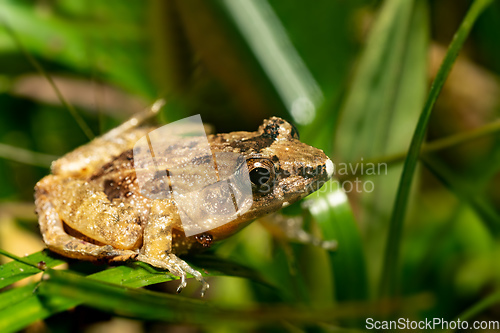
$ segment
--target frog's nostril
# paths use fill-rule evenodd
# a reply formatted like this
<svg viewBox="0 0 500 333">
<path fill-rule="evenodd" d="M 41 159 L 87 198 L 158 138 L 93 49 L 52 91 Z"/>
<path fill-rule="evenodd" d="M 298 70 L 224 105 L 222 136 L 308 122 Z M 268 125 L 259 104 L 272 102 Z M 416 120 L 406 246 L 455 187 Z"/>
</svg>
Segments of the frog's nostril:
<svg viewBox="0 0 500 333">
<path fill-rule="evenodd" d="M 325 161 L 326 172 L 328 176 L 328 178 L 331 178 L 334 172 L 334 165 L 332 161 L 328 158 L 326 162 Z"/>
</svg>

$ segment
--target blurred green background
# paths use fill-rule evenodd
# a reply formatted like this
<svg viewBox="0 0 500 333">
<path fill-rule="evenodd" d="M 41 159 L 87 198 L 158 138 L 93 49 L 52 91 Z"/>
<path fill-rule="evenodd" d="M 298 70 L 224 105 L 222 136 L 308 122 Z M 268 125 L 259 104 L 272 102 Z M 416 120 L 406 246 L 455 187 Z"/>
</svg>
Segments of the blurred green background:
<svg viewBox="0 0 500 333">
<path fill-rule="evenodd" d="M 33 210 L 33 187 L 49 171 L 50 161 L 111 128 L 160 98 L 168 100 L 159 121 L 168 122 L 198 113 L 219 132 L 256 129 L 269 115 L 281 116 L 297 125 L 303 141 L 326 151 L 337 167 L 336 179 L 318 193 L 282 212 L 288 216 L 302 216 L 305 229 L 322 239 L 338 241 L 338 251 L 288 241 L 269 231 L 265 224 L 255 223 L 209 252 L 208 257 L 191 259 L 202 269 L 215 257 L 215 268 L 227 276 L 211 277 L 209 294 L 198 307 L 190 308 L 190 298 L 198 298 L 196 281 L 190 281 L 189 288 L 172 300 L 172 305 L 146 314 L 113 302 L 112 293 L 91 286 L 99 301 L 88 301 L 82 291 L 86 283 L 61 278 L 67 289 L 54 285 L 50 291 L 86 303 L 67 313 L 69 306 L 47 310 L 41 301 L 37 318 L 15 312 L 13 305 L 35 295 L 31 291 L 19 296 L 24 284 L 0 285 L 0 327 L 10 332 L 27 327 L 26 332 L 161 332 L 304 331 L 363 331 L 367 317 L 383 320 L 403 317 L 418 320 L 435 317 L 451 320 L 475 306 L 465 317 L 472 320 L 500 320 L 500 149 L 499 138 L 500 82 L 500 3 L 494 1 L 477 20 L 432 111 L 421 159 L 415 172 L 402 232 L 398 239 L 401 249 L 394 274 L 389 275 L 392 293 L 384 293 L 384 253 L 387 249 L 389 228 L 405 156 L 430 87 L 450 43 L 472 2 L 463 0 L 422 1 L 414 0 L 318 0 L 313 2 L 276 0 L 151 0 L 147 1 L 1 0 L 0 5 L 0 249 L 22 256 L 43 249 Z M 70 262 L 70 270 L 85 275 L 103 270 L 107 267 Z M 165 293 L 175 291 L 177 280 L 148 288 Z M 366 172 L 371 163 L 385 165 L 377 175 Z M 49 78 L 54 82 L 69 107 L 57 96 Z M 2 280 L 16 274 L 8 272 L 0 266 Z M 358 180 L 365 190 L 352 189 Z M 6 321 L 8 305 L 14 317 Z M 225 317 L 223 309 L 237 309 Z"/>
</svg>

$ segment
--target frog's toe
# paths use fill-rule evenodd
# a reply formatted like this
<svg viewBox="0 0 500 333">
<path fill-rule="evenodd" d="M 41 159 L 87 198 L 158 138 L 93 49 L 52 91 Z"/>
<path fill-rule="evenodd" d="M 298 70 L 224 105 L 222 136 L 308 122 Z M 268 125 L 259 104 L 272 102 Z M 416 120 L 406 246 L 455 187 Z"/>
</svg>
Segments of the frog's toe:
<svg viewBox="0 0 500 333">
<path fill-rule="evenodd" d="M 201 291 L 200 293 L 202 298 L 205 295 L 206 291 L 209 287 L 209 285 L 200 272 L 195 270 L 190 267 L 189 266 L 189 270 L 185 270 L 189 273 L 194 276 L 194 278 L 202 284 Z M 179 293 L 187 286 L 186 277 L 186 272 L 184 271 L 180 274 L 181 282 L 178 287 L 176 292 Z"/>
<path fill-rule="evenodd" d="M 203 297 L 209 287 L 209 285 L 200 272 L 196 270 L 189 266 L 186 262 L 182 261 L 180 264 L 184 272 L 191 274 L 196 280 L 202 284 L 201 293 L 200 292 L 202 298 Z"/>
<path fill-rule="evenodd" d="M 161 268 L 166 269 L 172 274 L 180 278 L 181 281 L 177 289 L 177 293 L 180 293 L 187 285 L 187 274 L 191 274 L 194 278 L 202 284 L 201 295 L 202 297 L 210 286 L 206 281 L 201 273 L 191 267 L 184 261 L 173 254 L 169 254 L 166 260 L 161 260 L 154 258 L 148 256 L 143 254 L 139 254 L 135 260 L 145 262 L 153 266 Z"/>
<path fill-rule="evenodd" d="M 130 260 L 136 259 L 139 254 L 137 252 L 129 250 L 121 250 L 116 256 L 112 256 L 109 261 L 110 262 L 124 262 Z"/>
<path fill-rule="evenodd" d="M 98 246 L 91 250 L 90 253 L 93 256 L 98 257 L 102 257 L 113 256 L 115 249 L 110 245 L 107 245 L 103 246 Z"/>
<path fill-rule="evenodd" d="M 201 293 L 200 291 L 201 297 L 204 297 L 205 294 L 207 289 L 209 288 L 209 285 L 203 277 L 201 277 L 201 279 L 196 278 L 198 279 L 197 280 L 202 284 Z"/>
<path fill-rule="evenodd" d="M 201 283 L 201 291 L 200 293 L 202 298 L 205 295 L 206 291 L 209 287 L 209 285 L 202 275 L 199 271 L 195 270 L 188 266 L 189 268 L 188 274 L 189 273 L 194 276 L 194 277 L 197 281 Z"/>
<path fill-rule="evenodd" d="M 179 294 L 182 290 L 184 288 L 187 286 L 186 277 L 186 273 L 182 272 L 180 275 L 181 282 L 180 283 L 176 291 L 177 294 Z"/>
</svg>

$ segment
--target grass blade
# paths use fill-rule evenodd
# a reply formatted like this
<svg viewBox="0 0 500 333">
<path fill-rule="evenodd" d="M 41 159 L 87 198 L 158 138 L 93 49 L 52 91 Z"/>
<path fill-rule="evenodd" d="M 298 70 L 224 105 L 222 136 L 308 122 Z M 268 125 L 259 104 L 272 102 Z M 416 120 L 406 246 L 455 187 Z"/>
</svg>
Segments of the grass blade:
<svg viewBox="0 0 500 333">
<path fill-rule="evenodd" d="M 475 211 L 492 235 L 498 235 L 500 232 L 500 217 L 492 205 L 488 202 L 484 196 L 477 193 L 471 193 L 470 189 L 471 187 L 459 179 L 449 167 L 435 159 L 428 157 L 423 157 L 422 161 L 429 171 L 446 187 L 459 198 L 470 206 Z"/>
<path fill-rule="evenodd" d="M 189 318 L 179 318 L 178 315 L 182 313 L 187 313 L 192 316 L 201 313 L 206 313 L 207 311 L 205 302 L 180 296 L 173 295 L 143 290 L 119 287 L 108 283 L 103 283 L 94 279 L 89 279 L 69 272 L 48 270 L 48 279 L 42 283 L 38 289 L 38 294 L 49 298 L 54 294 L 87 303 L 109 310 L 115 309 L 119 313 L 123 315 L 129 315 L 133 314 L 138 315 L 142 318 L 158 319 L 156 313 L 161 312 L 167 321 L 187 321 Z M 116 276 L 112 279 L 117 282 Z M 112 278 L 109 274 L 107 278 Z M 132 284 L 138 280 L 133 280 Z M 101 296 L 106 294 L 106 298 Z"/>
<path fill-rule="evenodd" d="M 64 295 L 59 288 L 55 294 L 51 294 L 47 289 L 46 282 L 41 282 L 46 298 L 41 298 L 33 292 L 35 288 L 33 284 L 4 292 L 0 296 L 0 332 L 14 332 L 34 322 L 48 317 L 56 313 L 67 310 L 84 302 L 73 297 L 64 297 L 73 295 Z M 50 277 L 57 276 L 59 280 L 49 279 L 49 283 L 63 283 L 60 281 L 81 283 L 85 294 L 89 294 L 91 285 L 95 293 L 91 299 L 101 298 L 106 299 L 101 292 L 112 284 L 134 288 L 143 287 L 149 285 L 179 279 L 162 270 L 158 270 L 142 262 L 133 262 L 128 265 L 119 266 L 84 277 L 73 274 L 66 271 L 60 271 L 48 270 Z M 197 258 L 205 266 L 210 267 L 209 273 L 201 273 L 205 276 L 228 275 L 249 278 L 268 286 L 273 287 L 256 272 L 240 265 L 216 258 L 203 258 Z M 10 282 L 6 285 L 39 272 L 36 268 L 19 262 L 11 262 L 0 267 L 1 271 L 5 272 L 5 281 Z M 23 259 L 35 262 L 42 260 L 46 262 L 47 267 L 53 267 L 65 262 L 64 261 L 51 258 L 46 252 L 38 252 Z M 179 307 L 179 301 L 187 299 L 177 296 L 171 296 L 173 301 L 172 307 Z M 58 285 L 49 285 L 49 291 L 51 287 L 62 288 Z M 25 270 L 21 273 L 16 273 L 21 268 Z M 11 278 L 7 273 L 15 273 Z M 65 289 L 68 293 L 71 285 Z"/>
<path fill-rule="evenodd" d="M 132 317 L 173 322 L 206 324 L 214 320 L 219 320 L 245 322 L 253 321 L 258 322 L 279 322 L 283 320 L 295 322 L 302 322 L 329 321 L 340 318 L 354 318 L 361 317 L 368 313 L 378 312 L 381 307 L 374 304 L 364 303 L 343 304 L 335 307 L 317 309 L 305 308 L 298 306 L 283 306 L 263 307 L 255 309 L 243 308 L 228 308 L 216 307 L 207 302 L 145 290 L 130 289 L 108 284 L 96 282 L 78 275 L 62 271 L 50 271 L 50 278 L 42 283 L 38 290 L 41 298 L 47 296 L 46 303 L 56 305 L 52 299 L 52 295 L 64 295 L 69 298 L 73 298 L 90 306 Z M 432 300 L 426 295 L 418 295 L 410 301 L 404 300 L 388 303 L 391 312 L 403 305 L 408 312 L 418 309 L 427 308 Z"/>
<path fill-rule="evenodd" d="M 64 263 L 64 261 L 57 259 L 51 255 L 49 251 L 42 251 L 33 254 L 26 257 L 21 258 L 22 260 L 33 264 L 31 265 L 18 261 L 13 261 L 0 266 L 0 289 L 5 287 L 13 283 L 35 274 L 40 273 L 41 270 L 33 266 L 42 261 L 45 262 L 45 267 L 51 268 L 60 265 Z"/>
<path fill-rule="evenodd" d="M 485 310 L 495 305 L 500 303 L 500 292 L 495 292 L 479 301 L 470 307 L 459 315 L 454 320 L 460 319 L 460 321 L 468 321 L 475 318 L 479 314 L 480 314 Z M 450 329 L 444 332 L 452 332 L 456 330 Z M 494 321 L 490 321 L 489 324 L 494 323 Z"/>
<path fill-rule="evenodd" d="M 4 17 L 0 16 L 0 21 L 3 25 L 5 29 L 15 43 L 17 47 L 26 58 L 29 62 L 39 73 L 42 76 L 47 80 L 61 102 L 70 113 L 89 140 L 93 140 L 94 136 L 93 132 L 82 117 L 70 103 L 68 102 L 59 89 L 52 78 L 45 70 L 35 58 L 28 52 L 17 35 L 7 22 Z"/>
<path fill-rule="evenodd" d="M 330 251 L 329 254 L 334 276 L 335 290 L 335 296 L 338 301 L 353 300 L 361 300 L 369 298 L 366 264 L 363 249 L 361 236 L 347 199 L 346 195 L 338 185 L 338 182 L 332 181 L 325 185 L 330 191 L 319 194 L 312 199 L 307 201 L 307 206 L 318 224 L 322 232 L 323 239 L 328 240 L 334 240 L 338 242 L 339 247 L 335 252 Z"/>
<path fill-rule="evenodd" d="M 369 36 L 343 107 L 335 145 L 343 160 L 351 162 L 362 158 L 369 158 L 387 153 L 387 150 L 402 149 L 409 140 L 407 133 L 401 132 L 397 125 L 402 121 L 406 123 L 417 119 L 425 93 L 424 59 L 426 52 L 426 8 L 419 5 L 414 1 L 387 0 L 383 3 Z"/>
<path fill-rule="evenodd" d="M 256 1 L 250 0 L 235 1 L 227 0 L 222 2 L 238 28 L 260 65 L 275 88 L 283 103 L 297 124 L 308 124 L 315 118 L 316 109 L 323 101 L 322 92 L 290 41 L 279 19 L 267 1 L 263 0 Z"/>
<path fill-rule="evenodd" d="M 492 136 L 500 133 L 500 121 L 495 121 L 465 132 L 462 132 L 438 139 L 422 145 L 420 153 L 420 157 L 426 155 L 469 143 L 487 136 Z M 386 163 L 389 167 L 404 161 L 407 155 L 406 151 L 391 155 L 367 160 L 365 160 L 365 164 L 371 163 L 376 165 L 382 163 Z M 349 179 L 360 174 L 360 170 L 356 170 L 359 171 L 349 175 L 343 178 L 345 179 Z"/>
<path fill-rule="evenodd" d="M 428 122 L 434 105 L 457 56 L 475 21 L 484 10 L 493 0 L 476 0 L 471 6 L 453 39 L 448 50 L 441 66 L 431 87 L 426 103 L 422 111 L 413 136 L 409 151 L 404 164 L 403 171 L 399 184 L 389 228 L 389 233 L 385 253 L 379 292 L 380 296 L 390 296 L 395 294 L 397 290 L 398 263 L 404 219 L 412 182 L 422 144 L 424 140 Z"/>
<path fill-rule="evenodd" d="M 36 283 L 32 283 L 27 285 L 9 290 L 5 292 L 0 293 L 0 311 L 6 308 L 18 303 L 31 296 L 36 287 Z"/>
<path fill-rule="evenodd" d="M 406 128 L 416 123 L 420 112 L 424 104 L 427 90 L 426 61 L 429 35 L 428 10 L 425 2 L 415 1 L 385 0 L 381 7 L 366 42 L 366 46 L 360 58 L 356 73 L 345 100 L 340 117 L 338 131 L 335 137 L 335 158 L 339 167 L 336 173 L 341 176 L 371 167 L 366 159 L 406 150 L 411 140 L 411 134 Z M 356 196 L 356 200 L 364 208 L 358 216 L 360 224 L 367 227 L 363 230 L 372 236 L 365 241 L 370 242 L 385 239 L 385 230 L 381 230 L 379 221 L 390 215 L 402 169 L 402 165 L 388 171 L 385 163 L 375 164 L 378 170 L 372 173 L 362 172 L 363 190 L 349 190 Z M 367 254 L 370 273 L 380 268 L 381 256 L 372 250 Z M 342 171 L 342 164 L 348 164 L 357 170 Z M 357 178 L 346 183 L 350 188 L 361 181 Z M 371 186 L 371 190 L 365 190 L 364 185 Z"/>
<path fill-rule="evenodd" d="M 0 143 L 0 158 L 6 159 L 29 165 L 38 166 L 46 168 L 49 168 L 52 162 L 58 158 L 58 156 L 50 155 L 36 152 L 25 149 L 20 147 L 16 147 L 6 144 Z"/>
</svg>

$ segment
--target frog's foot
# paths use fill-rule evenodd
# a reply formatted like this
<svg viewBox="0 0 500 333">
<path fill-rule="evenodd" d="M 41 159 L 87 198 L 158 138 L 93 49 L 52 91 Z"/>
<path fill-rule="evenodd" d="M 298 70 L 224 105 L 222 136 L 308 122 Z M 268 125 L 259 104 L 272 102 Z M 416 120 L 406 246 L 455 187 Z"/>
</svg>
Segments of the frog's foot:
<svg viewBox="0 0 500 333">
<path fill-rule="evenodd" d="M 335 251 L 337 248 L 337 241 L 333 240 L 322 240 L 310 233 L 303 230 L 303 218 L 300 216 L 290 217 L 277 213 L 264 217 L 259 220 L 273 235 L 280 239 L 283 239 L 304 244 L 310 244 L 324 249 L 330 251 Z"/>
<path fill-rule="evenodd" d="M 124 262 L 129 260 L 136 259 L 139 254 L 138 252 L 129 250 L 117 250 L 113 248 L 114 249 L 110 252 L 113 254 L 110 259 L 109 261 L 110 263 L 119 262 Z"/>
<path fill-rule="evenodd" d="M 203 277 L 199 271 L 195 270 L 191 267 L 184 261 L 173 254 L 167 254 L 165 259 L 161 260 L 144 255 L 141 254 L 137 256 L 136 260 L 140 261 L 145 262 L 155 267 L 166 269 L 172 274 L 179 277 L 181 281 L 177 290 L 177 294 L 181 292 L 183 288 L 187 286 L 186 278 L 186 274 L 191 274 L 198 281 L 202 284 L 201 294 L 202 298 L 209 287 L 209 285 Z"/>
</svg>

